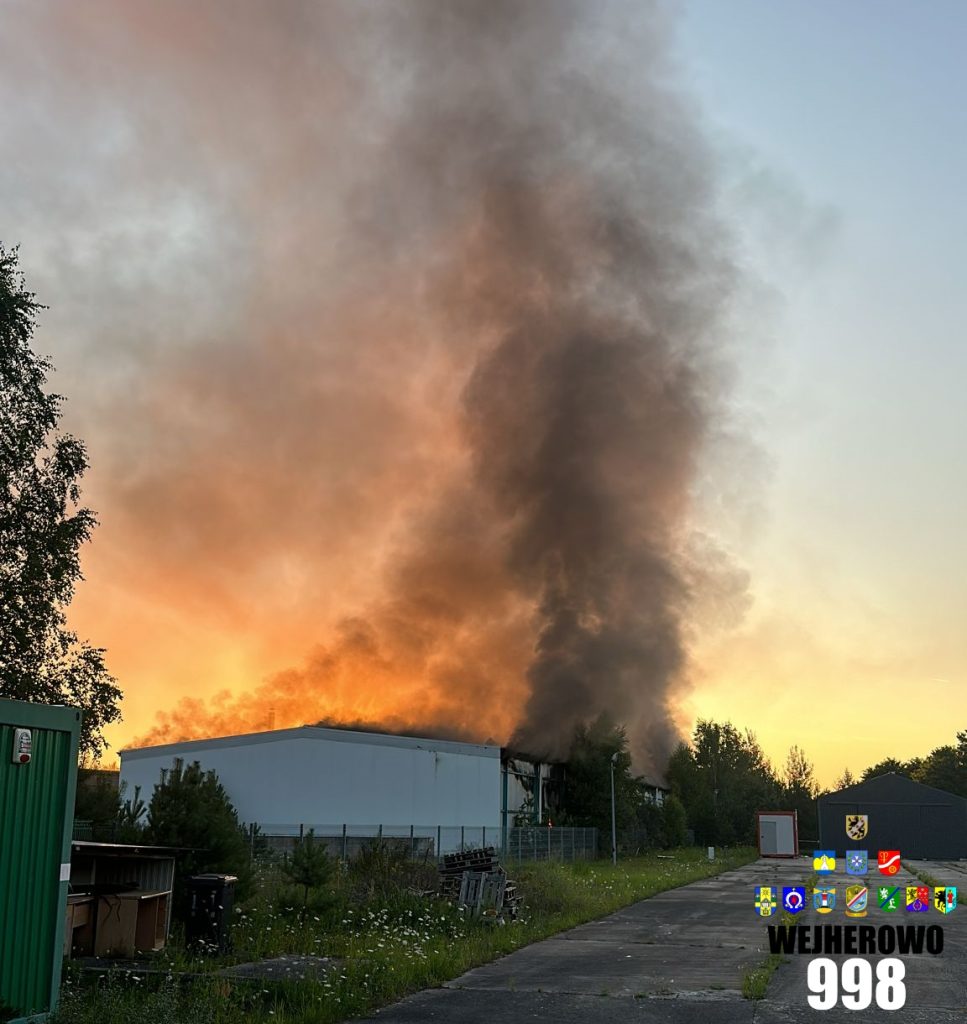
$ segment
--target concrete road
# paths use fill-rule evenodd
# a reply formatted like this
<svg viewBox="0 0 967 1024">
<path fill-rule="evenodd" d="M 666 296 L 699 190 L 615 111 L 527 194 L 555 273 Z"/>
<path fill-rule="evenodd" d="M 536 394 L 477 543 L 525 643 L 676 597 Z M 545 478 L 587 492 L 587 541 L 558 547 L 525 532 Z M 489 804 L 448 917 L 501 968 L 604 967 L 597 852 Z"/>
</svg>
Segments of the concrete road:
<svg viewBox="0 0 967 1024">
<path fill-rule="evenodd" d="M 695 1021 L 704 1024 L 786 1024 L 815 1019 L 828 1022 L 887 1019 L 898 1024 L 967 1022 L 964 976 L 967 971 L 967 906 L 945 919 L 934 911 L 915 917 L 944 925 L 946 944 L 942 957 L 907 957 L 908 1007 L 896 1012 L 833 1010 L 819 1015 L 806 1004 L 806 966 L 811 957 L 794 955 L 776 972 L 765 1001 L 754 1003 L 741 998 L 741 982 L 746 971 L 760 964 L 768 953 L 766 923 L 753 912 L 753 893 L 755 885 L 801 885 L 811 873 L 811 860 L 763 861 L 668 892 L 526 948 L 464 975 L 443 988 L 419 993 L 368 1018 L 390 1024 L 412 1024 L 429 1021 L 487 1024 L 547 1020 L 554 1022 L 672 1024 Z M 925 870 L 967 893 L 965 866 L 924 865 Z M 848 923 L 840 908 L 826 916 L 807 911 L 801 923 Z M 840 894 L 847 883 L 845 875 L 835 878 Z M 879 910 L 870 912 L 869 923 L 879 923 Z M 894 914 L 902 924 L 915 915 Z M 876 885 L 875 871 L 868 884 Z"/>
<path fill-rule="evenodd" d="M 967 1020 L 967 903 L 945 917 L 932 908 L 924 914 L 907 913 L 904 909 L 891 913 L 879 910 L 875 897 L 878 884 L 891 882 L 904 888 L 908 885 L 923 884 L 906 867 L 925 872 L 943 884 L 956 885 L 959 895 L 967 896 L 967 862 L 946 862 L 908 861 L 898 875 L 888 880 L 874 871 L 865 879 L 870 888 L 869 909 L 866 918 L 855 922 L 874 925 L 895 924 L 940 925 L 944 932 L 944 951 L 940 956 L 914 955 L 900 957 L 906 968 L 907 1003 L 902 1010 L 887 1012 L 872 1007 L 864 1011 L 849 1011 L 839 1008 L 818 1015 L 824 1022 L 888 1020 L 904 1024 L 916 1022 L 935 1024 Z M 807 987 L 806 974 L 810 956 L 792 956 L 777 971 L 755 1020 L 764 1024 L 795 1024 L 816 1019 L 817 1013 L 806 1004 Z M 821 916 L 810 909 L 801 923 L 806 925 L 846 922 L 838 908 L 832 913 Z M 854 880 L 842 870 L 827 878 L 835 880 L 838 899 Z M 840 963 L 848 958 L 845 954 L 829 957 Z"/>
</svg>

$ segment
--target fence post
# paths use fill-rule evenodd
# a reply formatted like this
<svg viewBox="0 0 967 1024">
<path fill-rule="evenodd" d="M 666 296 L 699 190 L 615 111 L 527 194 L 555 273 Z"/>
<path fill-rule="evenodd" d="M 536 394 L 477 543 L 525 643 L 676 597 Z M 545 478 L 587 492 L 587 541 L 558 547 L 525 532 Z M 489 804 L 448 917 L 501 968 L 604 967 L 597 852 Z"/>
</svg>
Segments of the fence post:
<svg viewBox="0 0 967 1024">
<path fill-rule="evenodd" d="M 460 847 L 462 853 L 465 848 L 465 826 L 461 826 L 461 832 Z"/>
<path fill-rule="evenodd" d="M 547 827 L 547 858 L 549 862 L 551 858 L 551 829 Z"/>
<path fill-rule="evenodd" d="M 443 857 L 442 848 L 442 826 L 438 825 L 437 828 L 437 834 L 436 855 L 438 859 Z"/>
<path fill-rule="evenodd" d="M 347 853 L 347 826 L 344 822 L 342 826 L 342 859 L 345 864 L 348 860 Z"/>
<path fill-rule="evenodd" d="M 377 838 L 380 843 L 382 841 L 383 831 L 383 826 L 381 823 L 378 827 L 378 833 Z"/>
<path fill-rule="evenodd" d="M 414 827 L 411 823 L 410 830 L 410 858 L 415 859 L 414 832 Z"/>
<path fill-rule="evenodd" d="M 304 823 L 300 823 L 299 828 L 299 838 L 301 842 L 304 837 Z"/>
<path fill-rule="evenodd" d="M 486 850 L 486 826 L 482 826 L 482 848 Z"/>
</svg>

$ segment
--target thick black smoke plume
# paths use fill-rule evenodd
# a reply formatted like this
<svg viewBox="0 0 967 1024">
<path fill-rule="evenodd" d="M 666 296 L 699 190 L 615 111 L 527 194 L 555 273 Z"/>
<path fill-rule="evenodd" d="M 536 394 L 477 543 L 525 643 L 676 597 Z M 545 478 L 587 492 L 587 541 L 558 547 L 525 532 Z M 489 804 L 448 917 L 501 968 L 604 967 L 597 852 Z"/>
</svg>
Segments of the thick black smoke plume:
<svg viewBox="0 0 967 1024">
<path fill-rule="evenodd" d="M 89 397 L 82 429 L 91 440 L 103 562 L 87 567 L 93 592 L 138 593 L 138 613 L 92 602 L 88 615 L 115 631 L 113 668 L 143 710 L 160 694 L 185 697 L 145 738 L 155 740 L 265 727 L 318 720 L 371 721 L 505 739 L 533 753 L 562 754 L 575 725 L 605 712 L 628 727 L 641 766 L 660 764 L 675 739 L 673 696 L 687 678 L 689 632 L 696 601 L 723 591 L 715 552 L 694 543 L 692 496 L 711 435 L 726 417 L 727 377 L 716 338 L 732 282 L 726 243 L 712 212 L 711 163 L 689 104 L 676 92 L 661 4 L 556 0 L 290 0 L 212 4 L 96 1 L 82 6 L 39 2 L 14 8 L 1 53 L 8 76 L 30 85 L 52 124 L 8 106 L 5 125 L 43 171 L 27 192 L 25 224 L 46 224 L 52 240 L 42 294 L 73 296 L 74 347 L 57 359 Z M 211 670 L 207 701 L 204 669 L 238 648 L 268 676 L 259 688 Z M 190 643 L 149 634 L 175 619 Z M 310 648 L 303 666 L 278 672 Z"/>
</svg>

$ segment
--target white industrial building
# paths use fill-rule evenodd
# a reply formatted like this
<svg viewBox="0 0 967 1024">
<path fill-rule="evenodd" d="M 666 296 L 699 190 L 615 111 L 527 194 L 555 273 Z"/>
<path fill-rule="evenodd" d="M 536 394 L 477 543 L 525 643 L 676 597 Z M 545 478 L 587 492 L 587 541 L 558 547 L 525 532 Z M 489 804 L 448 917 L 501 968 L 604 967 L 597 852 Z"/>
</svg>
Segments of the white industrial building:
<svg viewBox="0 0 967 1024">
<path fill-rule="evenodd" d="M 307 726 L 262 733 L 191 741 L 121 751 L 121 781 L 129 798 L 137 786 L 147 803 L 163 774 L 178 759 L 186 765 L 198 761 L 203 770 L 214 770 L 231 799 L 242 822 L 260 825 L 265 833 L 276 827 L 315 828 L 317 833 L 345 826 L 355 835 L 370 834 L 381 824 L 392 835 L 402 826 L 417 826 L 420 833 L 440 827 L 498 830 L 502 821 L 501 747 L 497 746 Z"/>
</svg>

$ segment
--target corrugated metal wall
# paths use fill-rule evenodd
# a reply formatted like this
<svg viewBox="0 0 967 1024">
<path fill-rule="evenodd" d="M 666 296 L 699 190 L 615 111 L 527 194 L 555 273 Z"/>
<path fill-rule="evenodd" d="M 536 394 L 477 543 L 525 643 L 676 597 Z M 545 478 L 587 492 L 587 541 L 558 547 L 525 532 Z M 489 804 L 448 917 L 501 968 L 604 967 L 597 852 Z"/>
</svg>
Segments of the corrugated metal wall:
<svg viewBox="0 0 967 1024">
<path fill-rule="evenodd" d="M 112 858 L 104 858 L 98 863 L 97 874 L 97 882 L 123 883 L 136 882 L 136 887 L 144 891 L 168 891 L 174 888 L 174 859 L 168 860 L 117 861 Z"/>
<path fill-rule="evenodd" d="M 32 758 L 27 766 L 12 763 L 14 725 L 2 722 L 4 708 L 0 705 L 0 1003 L 26 1013 L 49 1010 L 57 969 L 54 952 L 62 922 L 58 923 L 62 893 L 67 885 L 60 882 L 67 800 L 72 791 L 69 781 L 76 753 L 76 737 L 69 732 L 32 728 Z"/>
<path fill-rule="evenodd" d="M 314 728 L 300 728 L 254 735 L 195 741 L 121 752 L 121 778 L 131 795 L 139 785 L 143 799 L 149 800 L 164 771 L 169 771 L 175 758 L 187 765 L 198 760 L 203 770 L 215 770 L 244 823 L 322 822 L 355 826 L 397 825 L 496 827 L 501 825 L 501 764 L 498 746 Z"/>
<path fill-rule="evenodd" d="M 819 798 L 820 848 L 843 850 L 847 848 L 888 849 L 899 849 L 903 858 L 942 860 L 967 857 L 967 802 L 963 798 L 912 781 L 893 772 Z M 868 814 L 868 835 L 861 841 L 848 840 L 845 830 L 846 814 Z"/>
</svg>

